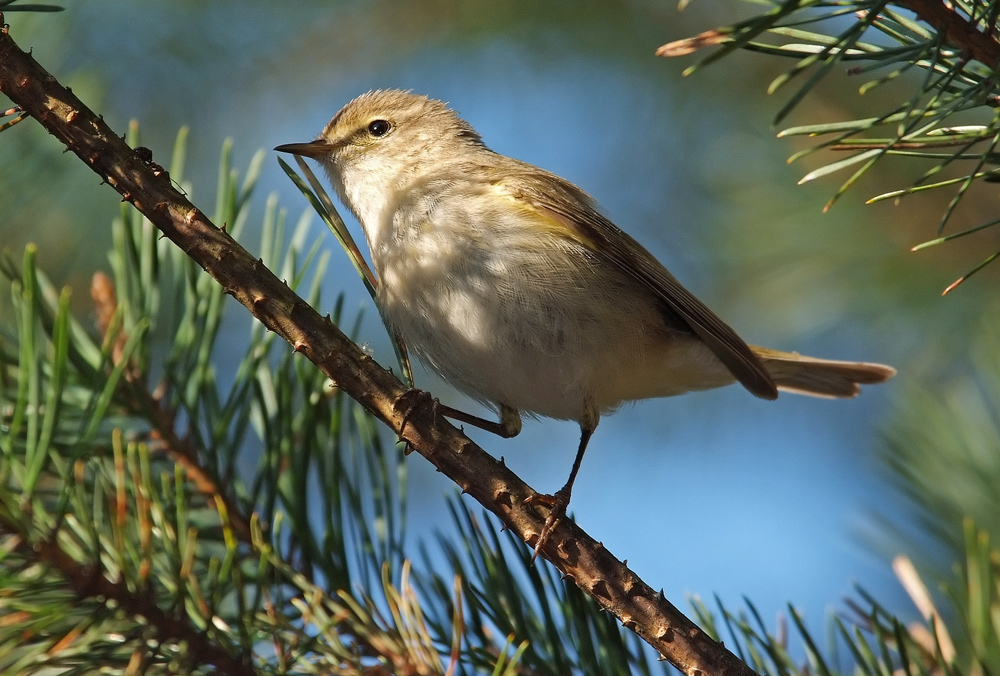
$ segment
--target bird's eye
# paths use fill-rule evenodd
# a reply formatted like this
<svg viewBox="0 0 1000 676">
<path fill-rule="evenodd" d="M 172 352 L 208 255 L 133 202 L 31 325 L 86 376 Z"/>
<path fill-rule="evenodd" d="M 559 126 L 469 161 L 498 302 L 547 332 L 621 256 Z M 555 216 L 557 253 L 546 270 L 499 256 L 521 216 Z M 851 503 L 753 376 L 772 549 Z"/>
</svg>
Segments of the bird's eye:
<svg viewBox="0 0 1000 676">
<path fill-rule="evenodd" d="M 385 136 L 390 131 L 392 126 L 387 120 L 377 119 L 369 123 L 368 128 L 368 132 L 374 137 L 379 138 Z"/>
</svg>

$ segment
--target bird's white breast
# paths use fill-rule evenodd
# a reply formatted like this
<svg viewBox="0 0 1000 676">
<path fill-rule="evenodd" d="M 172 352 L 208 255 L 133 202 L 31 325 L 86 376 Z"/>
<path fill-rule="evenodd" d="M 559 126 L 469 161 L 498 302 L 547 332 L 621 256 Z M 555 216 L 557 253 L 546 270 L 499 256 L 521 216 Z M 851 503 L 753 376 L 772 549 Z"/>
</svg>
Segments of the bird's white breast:
<svg viewBox="0 0 1000 676">
<path fill-rule="evenodd" d="M 686 373 L 677 373 L 673 383 L 663 381 L 670 353 L 676 353 L 678 364 L 715 361 L 700 342 L 683 336 L 666 342 L 667 330 L 654 298 L 637 290 L 636 282 L 619 270 L 596 264 L 593 254 L 574 239 L 552 233 L 551 223 L 539 223 L 529 210 L 518 209 L 491 185 L 447 185 L 400 192 L 396 203 L 388 202 L 378 227 L 369 230 L 373 259 L 380 281 L 377 301 L 385 320 L 423 360 L 455 386 L 481 401 L 555 418 L 580 420 L 590 406 L 606 411 L 629 399 L 677 394 L 691 389 Z"/>
</svg>

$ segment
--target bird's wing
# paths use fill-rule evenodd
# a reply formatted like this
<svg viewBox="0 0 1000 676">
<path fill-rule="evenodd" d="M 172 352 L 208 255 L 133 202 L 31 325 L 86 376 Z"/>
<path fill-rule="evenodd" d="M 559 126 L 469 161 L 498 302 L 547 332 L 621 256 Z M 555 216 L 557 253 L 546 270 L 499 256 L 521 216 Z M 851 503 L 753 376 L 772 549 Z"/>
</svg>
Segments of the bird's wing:
<svg viewBox="0 0 1000 676">
<path fill-rule="evenodd" d="M 539 187 L 539 169 L 532 167 L 529 181 L 525 174 L 514 171 L 496 185 L 509 195 L 565 227 L 567 235 L 613 263 L 644 285 L 666 304 L 716 355 L 744 387 L 756 396 L 774 400 L 778 395 L 777 388 L 763 364 L 746 343 L 726 324 L 685 288 L 650 254 L 638 243 L 597 211 L 591 198 L 583 191 L 558 176 L 545 172 Z"/>
</svg>

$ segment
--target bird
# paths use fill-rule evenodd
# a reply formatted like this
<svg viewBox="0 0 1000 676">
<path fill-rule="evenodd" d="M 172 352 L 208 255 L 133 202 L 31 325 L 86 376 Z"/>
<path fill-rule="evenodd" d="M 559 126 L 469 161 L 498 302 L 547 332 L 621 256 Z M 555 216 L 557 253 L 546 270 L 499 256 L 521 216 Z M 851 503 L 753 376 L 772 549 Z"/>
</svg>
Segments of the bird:
<svg viewBox="0 0 1000 676">
<path fill-rule="evenodd" d="M 533 548 L 536 557 L 566 513 L 584 454 L 601 418 L 627 402 L 678 395 L 738 383 L 758 398 L 775 399 L 780 391 L 830 398 L 854 398 L 862 385 L 881 383 L 896 374 L 893 368 L 882 364 L 819 359 L 750 345 L 679 282 L 654 256 L 600 212 L 594 199 L 576 185 L 546 170 L 490 150 L 473 127 L 442 101 L 406 91 L 389 89 L 366 92 L 343 107 L 314 141 L 277 146 L 276 150 L 310 158 L 321 164 L 340 200 L 358 220 L 365 234 L 378 283 L 375 302 L 387 327 L 448 383 L 500 414 L 497 423 L 448 407 L 445 415 L 512 438 L 521 431 L 523 415 L 577 421 L 581 437 L 568 480 L 555 494 L 538 494 L 531 499 L 550 508 Z"/>
</svg>

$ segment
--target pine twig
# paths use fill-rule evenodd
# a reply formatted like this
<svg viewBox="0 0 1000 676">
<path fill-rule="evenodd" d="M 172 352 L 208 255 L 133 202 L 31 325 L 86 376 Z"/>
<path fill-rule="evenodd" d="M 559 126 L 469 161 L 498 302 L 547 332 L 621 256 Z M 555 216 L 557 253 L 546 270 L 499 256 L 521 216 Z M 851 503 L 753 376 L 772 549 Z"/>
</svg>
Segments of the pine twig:
<svg viewBox="0 0 1000 676">
<path fill-rule="evenodd" d="M 1000 44 L 993 35 L 981 32 L 975 24 L 958 13 L 950 3 L 945 3 L 940 0 L 898 0 L 899 4 L 913 11 L 919 19 L 924 21 L 943 37 L 946 43 L 961 48 L 973 59 L 995 69 L 1000 65 Z"/>
<path fill-rule="evenodd" d="M 17 523 L 9 522 L 0 515 L 0 534 L 21 538 L 16 548 L 22 552 L 26 558 L 54 569 L 64 578 L 79 597 L 105 603 L 113 602 L 133 616 L 143 617 L 161 641 L 172 639 L 185 642 L 191 655 L 201 663 L 212 665 L 228 676 L 256 676 L 257 672 L 251 664 L 249 655 L 234 657 L 210 638 L 206 632 L 192 625 L 185 616 L 169 614 L 157 605 L 155 600 L 131 589 L 125 581 L 111 581 L 95 568 L 85 568 L 59 545 L 56 531 L 42 541 L 31 541 L 23 536 Z"/>
<path fill-rule="evenodd" d="M 207 504 L 217 507 L 221 503 L 225 508 L 227 520 L 235 535 L 247 545 L 252 545 L 252 531 L 249 517 L 242 510 L 229 493 L 221 488 L 218 482 L 200 462 L 197 450 L 189 439 L 181 438 L 176 431 L 177 412 L 163 402 L 161 397 L 151 390 L 131 366 L 125 369 L 125 377 L 132 390 L 128 405 L 133 413 L 150 418 L 153 425 L 152 434 L 169 457 L 184 468 L 187 477 L 198 491 L 207 497 Z M 98 324 L 102 334 L 107 335 L 112 317 L 117 307 L 116 291 L 112 281 L 102 273 L 96 273 L 92 279 L 91 294 L 94 301 Z M 119 364 L 122 357 L 122 349 L 128 337 L 123 330 L 118 332 L 111 354 L 113 365 Z"/>
<path fill-rule="evenodd" d="M 537 508 L 524 502 L 536 492 L 436 413 L 436 404 L 428 397 L 415 396 L 399 380 L 368 357 L 331 322 L 318 313 L 173 187 L 168 178 L 159 175 L 95 114 L 18 47 L 5 31 L 0 36 L 0 91 L 25 110 L 88 165 L 171 240 L 218 281 L 224 291 L 245 306 L 262 323 L 290 343 L 294 349 L 314 362 L 325 374 L 491 512 L 529 544 L 537 538 L 545 521 Z M 754 672 L 718 642 L 705 633 L 584 531 L 568 520 L 557 528 L 541 554 L 578 586 L 688 676 L 752 676 Z"/>
</svg>

